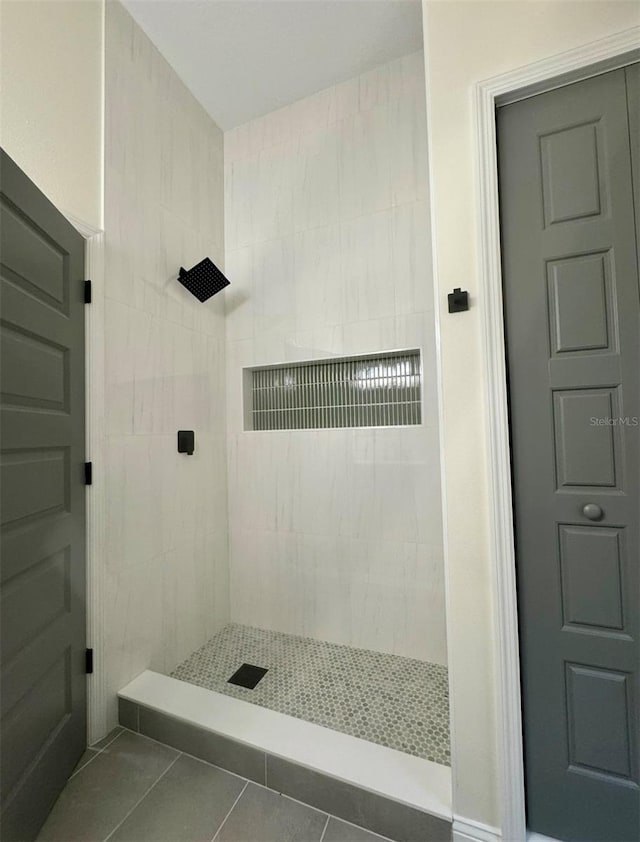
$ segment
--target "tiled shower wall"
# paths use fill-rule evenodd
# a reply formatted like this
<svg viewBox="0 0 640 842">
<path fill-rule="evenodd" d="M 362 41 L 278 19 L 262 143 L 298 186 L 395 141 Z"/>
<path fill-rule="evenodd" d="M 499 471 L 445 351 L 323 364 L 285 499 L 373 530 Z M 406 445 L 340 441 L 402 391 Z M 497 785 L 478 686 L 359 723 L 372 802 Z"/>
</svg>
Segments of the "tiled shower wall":
<svg viewBox="0 0 640 842">
<path fill-rule="evenodd" d="M 223 135 L 119 3 L 106 3 L 106 80 L 105 217 L 106 268 L 106 486 L 107 512 L 105 616 L 108 688 L 115 705 L 115 693 L 143 669 L 170 670 L 228 621 L 224 302 L 221 295 L 202 305 L 175 281 L 180 265 L 188 267 L 206 255 L 223 266 Z M 196 453 L 190 457 L 176 453 L 176 430 L 183 428 L 196 430 Z M 115 709 L 108 712 L 113 723 Z"/>
<path fill-rule="evenodd" d="M 429 226 L 423 57 L 420 51 L 262 117 L 225 134 L 225 243 L 227 271 L 233 286 L 226 290 L 228 475 L 230 542 L 231 618 L 239 623 L 446 664 L 444 588 Z M 267 432 L 243 432 L 242 367 L 417 347 L 424 351 L 424 425 L 404 428 Z"/>
</svg>

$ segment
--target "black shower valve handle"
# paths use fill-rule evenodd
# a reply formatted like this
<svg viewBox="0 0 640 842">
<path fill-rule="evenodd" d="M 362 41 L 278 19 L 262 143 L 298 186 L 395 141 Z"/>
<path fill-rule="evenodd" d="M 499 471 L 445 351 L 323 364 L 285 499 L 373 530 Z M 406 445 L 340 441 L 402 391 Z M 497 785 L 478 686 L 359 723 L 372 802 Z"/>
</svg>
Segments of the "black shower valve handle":
<svg viewBox="0 0 640 842">
<path fill-rule="evenodd" d="M 177 434 L 177 447 L 178 453 L 185 453 L 188 455 L 193 455 L 195 448 L 195 435 L 193 430 L 179 430 Z"/>
</svg>

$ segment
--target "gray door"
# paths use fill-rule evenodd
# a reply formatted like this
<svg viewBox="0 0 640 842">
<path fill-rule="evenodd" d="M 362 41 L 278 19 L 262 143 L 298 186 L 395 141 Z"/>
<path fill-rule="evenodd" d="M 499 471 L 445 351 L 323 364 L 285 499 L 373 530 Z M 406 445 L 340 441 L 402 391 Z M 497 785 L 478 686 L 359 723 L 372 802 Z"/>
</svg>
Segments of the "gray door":
<svg viewBox="0 0 640 842">
<path fill-rule="evenodd" d="M 0 466 L 1 498 L 1 786 L 3 842 L 33 839 L 86 745 L 85 605 L 84 372 L 84 240 L 5 153 L 0 151 L 0 339 L 1 443 Z"/>
<path fill-rule="evenodd" d="M 639 173 L 632 165 L 631 127 L 637 127 L 638 99 L 630 94 L 639 74 L 635 65 L 501 108 L 497 111 L 506 334 L 509 378 L 525 750 L 527 813 L 530 829 L 564 840 L 638 840 L 640 836 L 640 795 L 638 787 L 639 564 L 640 476 L 639 424 L 640 304 L 633 184 Z"/>
</svg>

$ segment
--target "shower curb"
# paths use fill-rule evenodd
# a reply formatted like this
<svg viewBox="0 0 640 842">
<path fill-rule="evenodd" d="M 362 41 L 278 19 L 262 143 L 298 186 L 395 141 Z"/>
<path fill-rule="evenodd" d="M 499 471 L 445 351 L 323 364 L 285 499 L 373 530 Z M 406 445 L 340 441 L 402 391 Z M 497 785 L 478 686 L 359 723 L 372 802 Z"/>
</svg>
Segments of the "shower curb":
<svg viewBox="0 0 640 842">
<path fill-rule="evenodd" d="M 452 835 L 452 819 L 442 807 L 435 806 L 433 812 L 386 795 L 351 780 L 341 779 L 307 763 L 296 762 L 289 744 L 285 757 L 225 734 L 208 724 L 196 721 L 204 716 L 189 711 L 188 705 L 178 703 L 196 691 L 199 710 L 204 709 L 208 719 L 212 719 L 216 704 L 232 704 L 240 720 L 262 715 L 264 709 L 147 671 L 119 693 L 119 719 L 122 726 L 321 810 L 398 842 L 415 842 L 419 839 L 431 842 L 450 842 Z M 289 728 L 291 736 L 299 729 L 307 729 L 310 734 L 317 733 L 329 741 L 333 732 L 272 711 L 264 713 L 279 718 L 273 723 Z M 354 760 L 345 754 L 337 758 L 341 775 Z M 364 741 L 348 737 L 355 753 Z M 300 756 L 310 756 L 309 745 L 300 745 Z M 164 703 L 159 692 L 151 696 L 153 690 L 165 688 L 167 692 Z M 398 753 L 387 749 L 391 763 Z M 265 736 L 265 743 L 274 742 L 272 733 Z M 415 769 L 429 769 L 429 761 L 417 761 L 426 765 Z M 370 744 L 365 743 L 364 750 L 370 750 Z M 407 762 L 415 763 L 416 757 Z"/>
</svg>

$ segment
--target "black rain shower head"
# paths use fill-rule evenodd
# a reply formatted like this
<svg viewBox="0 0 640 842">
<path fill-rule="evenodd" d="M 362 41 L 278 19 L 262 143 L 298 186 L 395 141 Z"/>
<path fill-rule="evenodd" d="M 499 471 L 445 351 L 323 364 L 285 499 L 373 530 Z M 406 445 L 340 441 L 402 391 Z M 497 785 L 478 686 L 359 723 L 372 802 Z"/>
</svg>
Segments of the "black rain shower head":
<svg viewBox="0 0 640 842">
<path fill-rule="evenodd" d="M 205 258 L 189 270 L 180 267 L 178 281 L 202 303 L 231 283 L 209 258 Z"/>
</svg>

